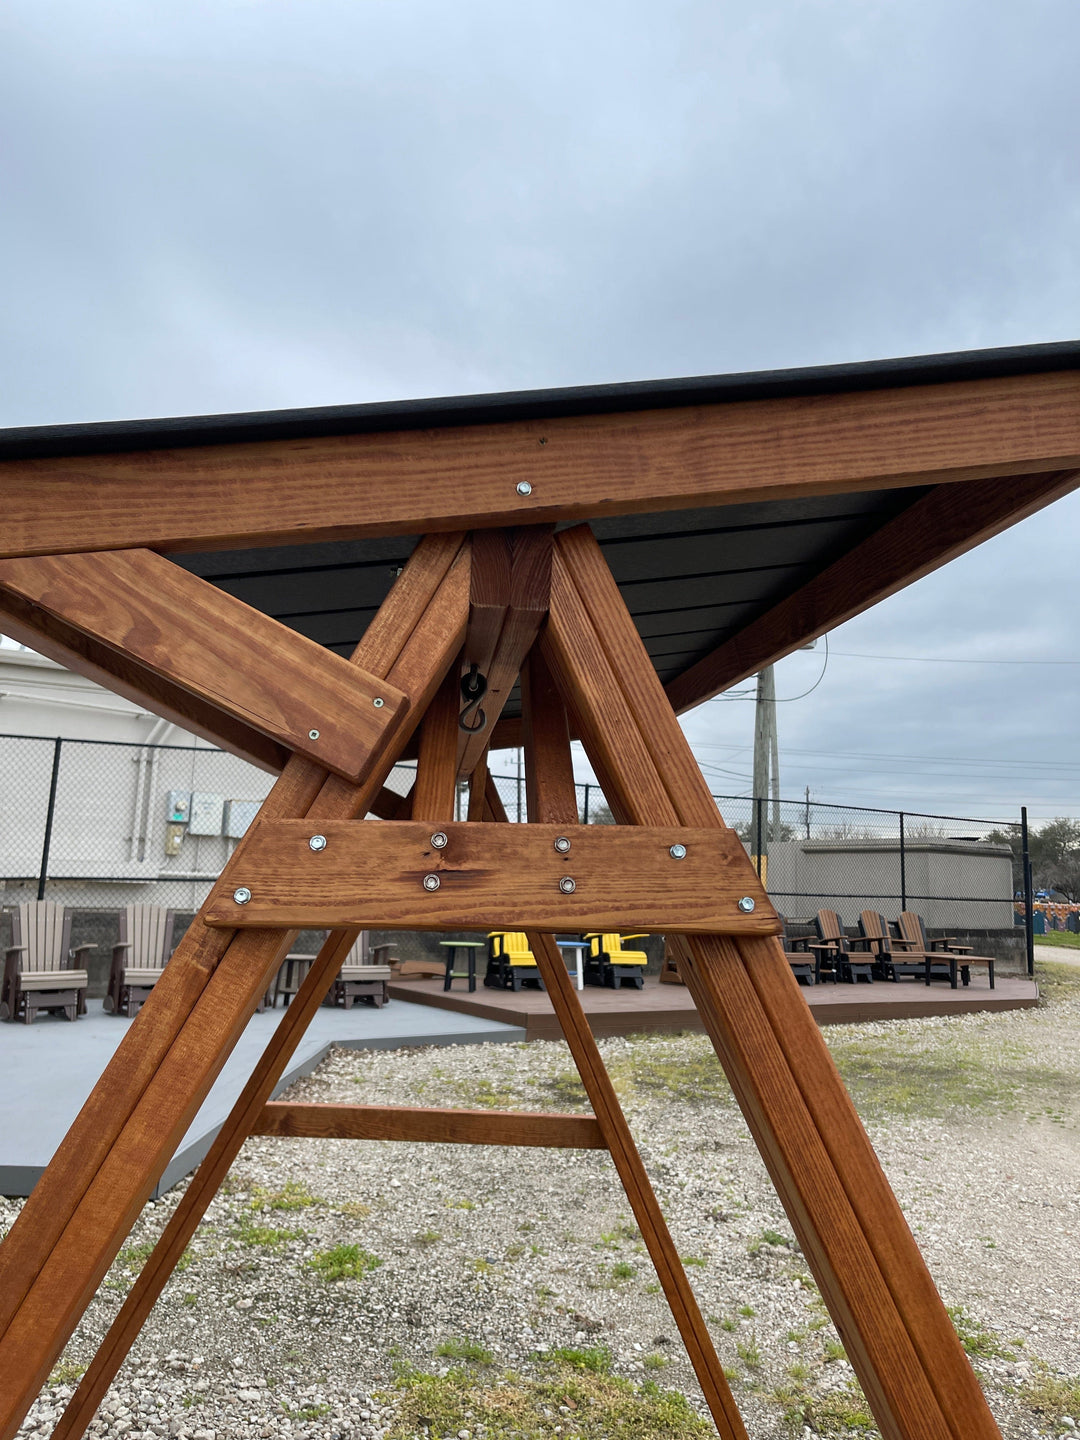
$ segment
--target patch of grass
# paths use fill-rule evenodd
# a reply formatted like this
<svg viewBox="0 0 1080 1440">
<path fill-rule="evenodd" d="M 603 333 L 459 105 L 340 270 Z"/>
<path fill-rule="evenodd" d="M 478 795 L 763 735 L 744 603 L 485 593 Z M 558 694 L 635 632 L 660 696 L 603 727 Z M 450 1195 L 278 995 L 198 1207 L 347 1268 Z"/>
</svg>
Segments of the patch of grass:
<svg viewBox="0 0 1080 1440">
<path fill-rule="evenodd" d="M 996 1333 L 968 1314 L 962 1306 L 946 1307 L 966 1353 L 973 1358 L 989 1358 L 996 1357 L 1012 1361 L 1016 1358 L 1014 1352 L 1007 1347 Z"/>
<path fill-rule="evenodd" d="M 617 1280 L 627 1280 L 633 1278 L 636 1273 L 635 1267 L 627 1261 L 621 1260 L 612 1265 L 610 1271 L 611 1276 Z"/>
<path fill-rule="evenodd" d="M 739 1358 L 748 1369 L 755 1370 L 761 1367 L 763 1359 L 762 1351 L 755 1335 L 751 1334 L 747 1339 L 737 1342 L 736 1349 Z"/>
<path fill-rule="evenodd" d="M 668 1360 L 666 1356 L 658 1352 L 654 1352 L 645 1355 L 642 1360 L 646 1370 L 658 1370 L 664 1368 L 668 1364 Z"/>
<path fill-rule="evenodd" d="M 363 1275 L 383 1264 L 381 1258 L 355 1245 L 342 1244 L 326 1251 L 318 1252 L 307 1261 L 308 1265 L 326 1281 L 333 1282 L 345 1279 L 361 1279 Z"/>
<path fill-rule="evenodd" d="M 697 1255 L 679 1256 L 684 1268 L 685 1266 L 705 1268 L 708 1264 L 708 1259 Z"/>
<path fill-rule="evenodd" d="M 418 1233 L 415 1237 L 415 1243 L 424 1246 L 435 1244 L 442 1238 L 440 1232 L 430 1228 Z"/>
<path fill-rule="evenodd" d="M 1074 965 L 1044 960 L 1040 958 L 1036 960 L 1036 978 L 1043 1003 L 1051 1005 L 1060 1002 L 1074 999 L 1080 987 L 1080 968 Z"/>
<path fill-rule="evenodd" d="M 847 1359 L 845 1348 L 841 1342 L 825 1336 L 823 1343 L 824 1357 L 826 1363 L 845 1360 Z"/>
<path fill-rule="evenodd" d="M 613 1364 L 612 1352 L 605 1346 L 583 1348 L 565 1347 L 555 1347 L 536 1358 L 556 1364 L 564 1365 L 572 1369 L 597 1374 L 610 1374 Z"/>
<path fill-rule="evenodd" d="M 238 1223 L 234 1233 L 241 1244 L 247 1247 L 276 1250 L 289 1241 L 304 1238 L 307 1232 L 258 1224 L 251 1215 L 244 1213 L 238 1219 Z"/>
<path fill-rule="evenodd" d="M 602 1231 L 600 1235 L 600 1243 L 606 1248 L 617 1248 L 622 1241 L 637 1241 L 641 1239 L 641 1233 L 636 1225 L 619 1222 L 614 1228 L 608 1231 Z"/>
<path fill-rule="evenodd" d="M 493 1358 L 492 1352 L 478 1342 L 455 1338 L 450 1338 L 438 1344 L 434 1353 L 440 1357 L 466 1361 L 477 1364 L 490 1364 Z"/>
<path fill-rule="evenodd" d="M 196 1293 L 192 1292 L 186 1292 L 182 1298 L 182 1305 L 187 1308 L 195 1308 L 198 1304 L 198 1297 Z"/>
<path fill-rule="evenodd" d="M 474 1272 L 480 1275 L 491 1275 L 496 1273 L 496 1267 L 485 1257 L 478 1257 L 471 1260 L 470 1265 Z"/>
<path fill-rule="evenodd" d="M 335 1206 L 336 1213 L 355 1218 L 368 1218 L 372 1212 L 371 1206 L 355 1201 L 348 1201 Z"/>
<path fill-rule="evenodd" d="M 185 1249 L 177 1263 L 175 1268 L 178 1273 L 182 1273 L 188 1269 L 195 1261 L 195 1257 L 190 1247 Z"/>
<path fill-rule="evenodd" d="M 753 1318 L 756 1313 L 753 1307 L 747 1304 L 737 1307 L 737 1313 L 740 1317 L 747 1318 Z"/>
<path fill-rule="evenodd" d="M 87 1367 L 64 1357 L 56 1365 L 51 1372 L 47 1383 L 51 1386 L 76 1384 L 85 1372 Z"/>
<path fill-rule="evenodd" d="M 497 1085 L 487 1078 L 476 1080 L 457 1080 L 450 1082 L 454 1098 L 468 1108 L 512 1109 L 520 1098 L 509 1085 Z"/>
<path fill-rule="evenodd" d="M 580 1369 L 564 1363 L 553 1363 L 542 1377 L 533 1380 L 509 1371 L 497 1376 L 479 1384 L 475 1370 L 452 1370 L 442 1377 L 418 1372 L 399 1377 L 396 1383 L 397 1418 L 387 1433 L 387 1440 L 411 1440 L 418 1434 L 455 1435 L 464 1428 L 472 1434 L 515 1435 L 535 1440 L 570 1434 L 582 1440 L 688 1440 L 703 1440 L 716 1432 L 710 1423 L 698 1416 L 682 1394 L 662 1389 L 650 1380 L 637 1387 L 630 1382 L 605 1373 Z"/>
<path fill-rule="evenodd" d="M 732 1333 L 738 1330 L 738 1321 L 732 1317 L 726 1316 L 720 1321 L 720 1325 L 723 1330 L 728 1333 Z"/>
<path fill-rule="evenodd" d="M 446 1203 L 448 1209 L 458 1209 L 466 1211 L 471 1211 L 477 1208 L 476 1202 L 468 1198 L 463 1198 L 455 1200 L 448 1200 Z"/>
<path fill-rule="evenodd" d="M 1027 1407 L 1053 1421 L 1059 1421 L 1066 1415 L 1076 1416 L 1080 1411 L 1080 1378 L 1055 1376 L 1046 1371 L 1019 1386 L 1016 1392 Z"/>
<path fill-rule="evenodd" d="M 650 1035 L 633 1037 L 629 1051 L 612 1060 L 608 1067 L 613 1086 L 618 1094 L 625 1099 L 635 1094 L 656 1094 L 694 1105 L 732 1102 L 731 1090 L 710 1043 L 697 1035 Z M 543 1083 L 549 1094 L 564 1105 L 583 1105 L 588 1100 L 576 1074 L 566 1072 Z"/>
<path fill-rule="evenodd" d="M 282 1411 L 287 1418 L 295 1420 L 315 1420 L 329 1413 L 331 1409 L 331 1405 L 324 1403 L 311 1403 L 295 1408 L 284 1401 L 279 1401 Z"/>
<path fill-rule="evenodd" d="M 137 1272 L 142 1268 L 154 1248 L 156 1242 L 148 1241 L 140 1243 L 128 1245 L 122 1248 L 116 1258 L 115 1265 L 122 1269 L 130 1269 Z"/>
<path fill-rule="evenodd" d="M 802 1418 L 811 1423 L 820 1435 L 825 1437 L 842 1436 L 850 1432 L 876 1433 L 876 1424 L 861 1392 L 853 1387 L 832 1392 L 820 1397 L 811 1397 L 807 1400 Z"/>
<path fill-rule="evenodd" d="M 1080 934 L 1075 934 L 1071 932 L 1049 931 L 1045 934 L 1035 937 L 1035 947 L 1047 946 L 1071 949 L 1080 949 Z M 1040 963 L 1037 959 L 1036 964 Z"/>
<path fill-rule="evenodd" d="M 255 1186 L 248 1207 L 255 1211 L 271 1210 L 296 1211 L 325 1203 L 312 1194 L 305 1183 L 297 1181 L 288 1181 L 283 1187 L 272 1191 L 260 1186 Z"/>
<path fill-rule="evenodd" d="M 518 1243 L 510 1245 L 506 1250 L 505 1255 L 506 1259 L 513 1261 L 522 1257 L 526 1252 L 526 1246 Z"/>
</svg>

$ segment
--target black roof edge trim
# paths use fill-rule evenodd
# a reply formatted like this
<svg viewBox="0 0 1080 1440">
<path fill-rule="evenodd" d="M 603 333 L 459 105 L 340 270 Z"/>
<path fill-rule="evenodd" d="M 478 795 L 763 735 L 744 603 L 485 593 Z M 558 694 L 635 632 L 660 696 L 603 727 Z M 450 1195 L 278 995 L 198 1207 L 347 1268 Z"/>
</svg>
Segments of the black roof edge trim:
<svg viewBox="0 0 1080 1440">
<path fill-rule="evenodd" d="M 786 397 L 808 396 L 1080 369 L 1080 340 L 794 369 L 601 385 L 260 412 L 0 429 L 0 461 L 241 443 L 530 420 Z"/>
</svg>

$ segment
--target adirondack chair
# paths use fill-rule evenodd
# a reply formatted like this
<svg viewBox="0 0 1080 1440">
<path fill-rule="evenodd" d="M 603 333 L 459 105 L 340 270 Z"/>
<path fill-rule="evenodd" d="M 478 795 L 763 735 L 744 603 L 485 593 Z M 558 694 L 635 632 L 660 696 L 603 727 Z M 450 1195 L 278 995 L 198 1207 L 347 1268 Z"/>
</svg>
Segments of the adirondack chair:
<svg viewBox="0 0 1080 1440">
<path fill-rule="evenodd" d="M 928 960 L 938 978 L 948 978 L 948 964 L 933 967 L 933 957 L 920 944 L 916 945 L 900 935 L 898 928 L 890 926 L 882 913 L 868 910 L 860 913 L 859 925 L 861 934 L 874 951 L 875 965 L 881 978 L 897 982 L 903 976 L 923 977 L 928 971 Z"/>
<path fill-rule="evenodd" d="M 781 942 L 796 980 L 809 986 L 815 985 L 818 980 L 819 958 L 814 952 L 808 937 L 793 937 L 788 934 L 786 918 L 782 915 L 777 915 L 782 927 Z"/>
<path fill-rule="evenodd" d="M 854 983 L 861 978 L 873 984 L 873 957 L 866 948 L 856 952 L 852 947 L 862 945 L 861 939 L 847 936 L 842 922 L 836 910 L 820 909 L 815 918 L 815 927 L 818 933 L 820 945 L 814 948 L 818 955 L 818 974 L 820 978 L 822 972 L 831 969 L 834 981 L 839 980 Z"/>
<path fill-rule="evenodd" d="M 176 912 L 162 905 L 148 904 L 131 904 L 121 910 L 119 920 L 119 940 L 113 949 L 108 989 L 102 1005 L 106 1012 L 133 1016 L 148 997 L 174 948 L 173 935 Z"/>
<path fill-rule="evenodd" d="M 989 988 L 995 989 L 995 963 L 993 957 L 973 955 L 971 947 L 957 944 L 954 937 L 928 938 L 923 917 L 916 912 L 904 911 L 899 916 L 898 927 L 901 938 L 919 948 L 926 956 L 925 967 L 926 985 L 930 984 L 934 970 L 941 971 L 941 966 L 933 957 L 943 957 L 952 988 L 957 988 L 957 972 L 959 971 L 964 986 L 969 985 L 971 965 L 986 965 L 988 972 Z"/>
<path fill-rule="evenodd" d="M 349 952 L 329 992 L 326 1004 L 350 1008 L 359 1000 L 369 1001 L 376 1008 L 380 1008 L 388 1001 L 388 983 L 391 976 L 390 958 L 393 954 L 393 947 L 386 943 L 374 946 L 370 942 L 369 932 L 363 931 Z"/>
<path fill-rule="evenodd" d="M 621 935 L 616 933 L 603 933 L 589 932 L 582 937 L 589 942 L 590 949 L 585 958 L 584 982 L 619 988 L 623 980 L 628 980 L 637 989 L 643 989 L 645 968 L 648 958 L 644 951 L 623 948 L 623 941 L 639 938 L 648 938 L 646 934 Z"/>
<path fill-rule="evenodd" d="M 490 932 L 488 936 L 488 950 L 484 985 L 489 988 L 509 988 L 518 993 L 524 981 L 535 981 L 539 987 L 543 988 L 537 964 L 524 932 Z"/>
<path fill-rule="evenodd" d="M 87 952 L 97 948 L 93 943 L 70 947 L 72 911 L 58 902 L 38 901 L 19 904 L 12 913 L 12 945 L 6 949 L 3 982 L 0 992 L 0 1018 L 32 1023 L 39 1010 L 63 1011 L 69 1021 L 86 1012 L 85 997 L 89 979 L 85 964 Z"/>
</svg>

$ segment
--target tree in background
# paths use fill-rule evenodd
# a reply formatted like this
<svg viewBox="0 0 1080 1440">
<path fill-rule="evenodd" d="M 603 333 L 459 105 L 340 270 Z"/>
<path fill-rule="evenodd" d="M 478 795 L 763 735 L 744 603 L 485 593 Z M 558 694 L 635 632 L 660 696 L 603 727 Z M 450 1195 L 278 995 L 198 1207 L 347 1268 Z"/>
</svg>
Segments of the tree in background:
<svg viewBox="0 0 1080 1440">
<path fill-rule="evenodd" d="M 1080 900 L 1080 822 L 1063 816 L 1045 823 L 1039 830 L 1029 829 L 1029 845 L 1034 889 L 1058 890 L 1071 901 Z M 1012 851 L 1014 891 L 1023 891 L 1022 837 L 1021 827 L 1015 823 L 1004 830 L 996 829 L 986 834 L 987 841 L 1008 845 Z"/>
</svg>

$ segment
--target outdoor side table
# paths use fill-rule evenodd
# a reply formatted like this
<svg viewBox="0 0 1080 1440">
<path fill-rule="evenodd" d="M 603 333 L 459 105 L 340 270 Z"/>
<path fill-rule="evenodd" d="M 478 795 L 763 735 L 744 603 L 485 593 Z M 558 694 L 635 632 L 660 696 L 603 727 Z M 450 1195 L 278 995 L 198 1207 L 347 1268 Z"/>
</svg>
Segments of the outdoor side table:
<svg viewBox="0 0 1080 1440">
<path fill-rule="evenodd" d="M 584 953 L 588 947 L 584 941 L 557 941 L 558 948 L 565 953 L 571 951 L 576 952 L 574 963 L 576 982 L 576 989 L 581 992 L 584 988 L 583 961 Z"/>
<path fill-rule="evenodd" d="M 476 988 L 476 951 L 486 949 L 486 941 L 444 941 L 438 943 L 447 950 L 443 990 L 451 991 L 453 978 L 468 978 L 468 992 L 474 992 Z M 459 971 L 455 968 L 458 951 L 464 952 L 467 969 Z"/>
</svg>

